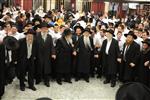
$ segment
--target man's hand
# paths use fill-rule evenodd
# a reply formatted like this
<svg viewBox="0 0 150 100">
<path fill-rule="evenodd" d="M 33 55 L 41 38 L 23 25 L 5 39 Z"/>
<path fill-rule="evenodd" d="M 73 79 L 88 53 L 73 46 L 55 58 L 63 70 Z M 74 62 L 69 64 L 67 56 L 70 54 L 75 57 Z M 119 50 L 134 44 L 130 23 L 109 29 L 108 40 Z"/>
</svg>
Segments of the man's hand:
<svg viewBox="0 0 150 100">
<path fill-rule="evenodd" d="M 121 62 L 121 58 L 117 58 L 117 60 L 120 64 Z"/>
<path fill-rule="evenodd" d="M 150 62 L 148 61 L 147 60 L 144 64 L 144 66 L 148 66 Z"/>
<path fill-rule="evenodd" d="M 52 58 L 55 59 L 56 59 L 56 55 L 52 55 Z"/>
<path fill-rule="evenodd" d="M 73 55 L 76 56 L 77 54 L 76 50 L 75 52 L 74 50 Z"/>
<path fill-rule="evenodd" d="M 135 64 L 134 63 L 130 63 L 131 68 L 132 67 L 135 67 Z"/>
<path fill-rule="evenodd" d="M 14 64 L 17 64 L 17 61 L 15 61 Z"/>
<path fill-rule="evenodd" d="M 93 56 L 95 57 L 93 58 L 99 58 L 99 55 L 97 54 Z"/>
</svg>

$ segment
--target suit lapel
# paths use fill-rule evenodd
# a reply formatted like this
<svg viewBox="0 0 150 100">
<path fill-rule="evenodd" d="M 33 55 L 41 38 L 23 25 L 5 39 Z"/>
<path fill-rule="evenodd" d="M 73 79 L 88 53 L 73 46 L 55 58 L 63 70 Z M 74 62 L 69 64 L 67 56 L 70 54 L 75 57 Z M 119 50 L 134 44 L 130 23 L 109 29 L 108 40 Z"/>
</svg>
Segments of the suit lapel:
<svg viewBox="0 0 150 100">
<path fill-rule="evenodd" d="M 112 39 L 111 43 L 110 44 L 109 51 L 108 49 L 108 54 L 110 54 L 111 48 L 112 50 L 114 40 Z"/>
<path fill-rule="evenodd" d="M 24 48 L 26 56 L 28 55 L 27 47 L 27 43 L 25 38 L 24 41 Z"/>
<path fill-rule="evenodd" d="M 129 46 L 129 48 L 128 48 L 126 53 L 127 55 L 130 51 L 131 53 L 132 47 L 133 49 L 134 42 Z"/>
<path fill-rule="evenodd" d="M 41 44 L 44 44 L 44 41 L 40 32 L 39 36 L 39 40 Z"/>
<path fill-rule="evenodd" d="M 83 35 L 81 39 L 82 41 L 82 45 L 85 46 L 83 47 L 87 49 L 84 42 L 84 36 Z"/>
<path fill-rule="evenodd" d="M 71 44 L 70 46 L 65 38 L 62 38 L 62 42 L 65 47 L 67 48 L 71 48 Z"/>
</svg>

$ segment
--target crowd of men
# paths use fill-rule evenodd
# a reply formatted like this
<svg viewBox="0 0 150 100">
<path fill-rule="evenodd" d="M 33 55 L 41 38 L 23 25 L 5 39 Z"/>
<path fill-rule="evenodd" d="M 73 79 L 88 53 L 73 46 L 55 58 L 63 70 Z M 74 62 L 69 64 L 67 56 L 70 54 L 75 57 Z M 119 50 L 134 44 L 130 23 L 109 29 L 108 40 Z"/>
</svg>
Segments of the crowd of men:
<svg viewBox="0 0 150 100">
<path fill-rule="evenodd" d="M 150 14 L 140 15 L 135 14 L 126 16 L 126 18 L 118 18 L 112 15 L 104 14 L 100 13 L 95 15 L 93 12 L 76 12 L 66 11 L 52 10 L 45 13 L 41 7 L 35 11 L 25 11 L 18 8 L 13 7 L 13 8 L 4 7 L 1 15 L 0 16 L 0 98 L 4 94 L 5 86 L 12 83 L 14 78 L 17 77 L 19 81 L 21 91 L 25 91 L 25 82 L 28 82 L 28 88 L 36 92 L 35 84 L 39 85 L 42 81 L 46 87 L 50 87 L 50 82 L 55 80 L 60 86 L 64 82 L 72 83 L 71 79 L 74 78 L 76 82 L 82 79 L 89 83 L 89 77 L 95 77 L 100 78 L 103 76 L 105 79 L 104 84 L 110 83 L 110 87 L 115 87 L 117 80 L 124 83 L 131 82 L 140 82 L 150 87 L 150 34 Z"/>
</svg>

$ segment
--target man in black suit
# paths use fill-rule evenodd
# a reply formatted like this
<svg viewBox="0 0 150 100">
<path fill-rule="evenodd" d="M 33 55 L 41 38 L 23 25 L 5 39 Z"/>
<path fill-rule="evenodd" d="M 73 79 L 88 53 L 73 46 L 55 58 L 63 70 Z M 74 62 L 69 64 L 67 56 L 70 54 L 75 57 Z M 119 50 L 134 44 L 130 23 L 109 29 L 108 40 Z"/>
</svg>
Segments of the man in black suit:
<svg viewBox="0 0 150 100">
<path fill-rule="evenodd" d="M 64 30 L 63 35 L 60 39 L 59 38 L 56 44 L 57 59 L 56 60 L 56 66 L 55 70 L 56 68 L 57 83 L 60 85 L 62 85 L 62 81 L 63 77 L 65 79 L 64 81 L 69 83 L 73 83 L 71 81 L 71 77 L 72 61 L 72 56 L 73 50 L 72 37 L 71 39 L 72 35 L 71 30 L 68 28 Z"/>
<path fill-rule="evenodd" d="M 74 29 L 74 34 L 72 36 L 72 40 L 74 47 L 78 44 L 78 40 L 82 35 L 82 33 L 84 29 L 82 26 L 75 26 Z M 72 61 L 73 65 L 72 69 L 72 73 L 75 78 L 77 71 L 76 66 L 77 68 L 77 57 L 75 56 L 73 56 L 73 60 Z"/>
<path fill-rule="evenodd" d="M 105 77 L 106 77 L 106 81 L 105 79 L 104 84 L 106 84 L 110 82 L 111 82 L 111 87 L 114 87 L 116 85 L 116 81 L 117 67 L 117 59 L 119 58 L 120 54 L 118 43 L 113 37 L 114 35 L 115 37 L 114 32 L 112 29 L 108 29 L 107 31 L 106 29 L 106 36 L 108 38 L 104 40 L 102 45 L 100 53 L 102 61 L 103 72 Z"/>
<path fill-rule="evenodd" d="M 144 39 L 146 40 L 142 41 L 143 45 L 142 47 L 142 51 L 140 53 L 140 59 L 139 63 L 140 61 L 138 69 L 138 74 L 137 72 L 139 81 L 140 82 L 148 86 L 149 88 L 150 86 L 150 39 Z"/>
<path fill-rule="evenodd" d="M 15 76 L 15 67 L 12 65 L 16 64 L 17 57 L 16 53 L 15 53 L 19 46 L 18 42 L 14 37 L 10 36 L 6 36 L 3 40 L 4 41 L 0 42 L 0 100 L 3 95 L 5 90 L 5 85 L 9 84 L 8 83 L 10 84 L 13 80 L 13 79 Z"/>
<path fill-rule="evenodd" d="M 15 67 L 17 64 L 18 57 L 17 50 L 19 46 L 18 40 L 15 38 L 11 36 L 7 36 L 3 39 L 3 43 L 5 47 L 4 46 L 5 50 L 4 56 L 5 54 L 4 58 L 5 56 L 5 85 L 10 84 L 12 83 L 14 78 L 15 78 L 16 74 L 15 71 Z"/>
<path fill-rule="evenodd" d="M 75 47 L 75 52 L 74 50 L 73 55 L 77 55 L 77 74 L 76 81 L 77 81 L 81 78 L 82 78 L 87 82 L 89 82 L 90 66 L 90 64 L 91 52 L 92 52 L 94 47 L 93 42 L 93 40 L 90 35 L 91 33 L 90 29 L 88 28 L 86 28 L 83 32 L 83 36 L 80 37 L 76 46 Z"/>
<path fill-rule="evenodd" d="M 5 63 L 5 49 L 3 44 L 1 42 L 0 44 L 0 100 L 1 100 L 2 95 L 3 96 L 5 88 L 5 65 L 4 67 Z"/>
<path fill-rule="evenodd" d="M 49 35 L 48 30 L 49 27 L 47 23 L 43 22 L 41 25 L 41 32 L 37 34 L 36 38 L 37 48 L 37 62 L 38 66 L 36 68 L 36 84 L 39 84 L 43 78 L 44 82 L 44 83 L 48 88 L 50 85 L 49 83 L 51 71 L 52 67 L 51 64 L 52 58 L 55 59 L 56 59 L 55 50 L 53 45 L 53 41 L 51 35 Z"/>
<path fill-rule="evenodd" d="M 18 68 L 17 66 L 18 70 L 20 83 L 20 89 L 21 91 L 25 91 L 25 87 L 24 80 L 25 82 L 26 70 L 28 73 L 28 79 L 29 89 L 34 90 L 32 91 L 36 91 L 36 88 L 34 86 L 34 76 L 35 68 L 34 64 L 36 57 L 36 46 L 34 37 L 35 33 L 32 29 L 29 29 L 28 32 L 25 33 L 26 37 L 27 38 L 24 38 L 19 41 L 20 45 L 18 52 L 19 53 L 18 57 L 19 55 L 18 59 L 19 57 L 18 62 Z"/>
<path fill-rule="evenodd" d="M 137 38 L 137 37 L 134 33 L 133 31 L 129 31 L 129 33 L 127 34 L 125 34 L 126 39 L 126 43 L 124 44 L 122 56 L 122 61 L 121 59 L 122 65 L 120 71 L 121 71 L 120 74 L 120 76 L 119 76 L 121 80 L 121 81 L 126 82 L 130 82 L 135 81 L 136 70 L 138 65 L 138 61 L 140 53 L 140 46 L 133 40 Z"/>
</svg>

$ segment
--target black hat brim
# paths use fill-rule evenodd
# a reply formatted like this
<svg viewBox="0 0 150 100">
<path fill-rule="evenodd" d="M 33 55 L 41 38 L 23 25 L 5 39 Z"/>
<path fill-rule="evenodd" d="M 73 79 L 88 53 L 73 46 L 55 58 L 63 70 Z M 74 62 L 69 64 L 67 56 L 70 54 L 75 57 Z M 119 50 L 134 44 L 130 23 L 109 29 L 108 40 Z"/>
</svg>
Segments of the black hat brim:
<svg viewBox="0 0 150 100">
<path fill-rule="evenodd" d="M 138 96 L 138 98 L 140 97 L 144 97 L 148 98 L 144 100 L 150 100 L 148 99 L 150 96 L 150 89 L 146 86 L 143 84 L 136 82 L 130 82 L 128 83 L 127 83 L 121 86 L 118 90 L 116 94 L 116 100 L 123 100 L 121 99 L 126 98 L 127 100 L 131 100 L 136 98 L 136 100 L 140 100 L 142 99 L 137 99 Z M 128 98 L 133 98 L 131 99 Z M 137 95 L 138 94 L 140 95 Z"/>
<path fill-rule="evenodd" d="M 147 40 L 141 42 L 144 43 L 145 43 L 150 46 L 150 41 L 145 41 Z"/>
<path fill-rule="evenodd" d="M 137 36 L 133 34 L 124 34 L 125 38 L 126 37 L 129 35 L 133 37 L 135 39 L 137 39 Z"/>
<path fill-rule="evenodd" d="M 108 33 L 112 34 L 113 37 L 115 37 L 115 34 L 111 32 L 108 30 L 104 30 L 104 32 L 108 32 Z"/>
<path fill-rule="evenodd" d="M 50 25 L 46 23 L 41 23 L 40 27 L 42 28 L 45 27 L 50 28 Z"/>
<path fill-rule="evenodd" d="M 88 30 L 83 30 L 83 34 L 85 32 L 90 32 L 88 33 L 92 34 L 92 32 Z"/>
<path fill-rule="evenodd" d="M 75 32 L 77 28 L 78 30 L 78 28 L 81 29 L 82 32 L 84 29 L 82 26 L 75 26 L 74 29 Z"/>
</svg>

